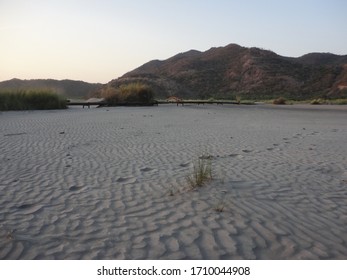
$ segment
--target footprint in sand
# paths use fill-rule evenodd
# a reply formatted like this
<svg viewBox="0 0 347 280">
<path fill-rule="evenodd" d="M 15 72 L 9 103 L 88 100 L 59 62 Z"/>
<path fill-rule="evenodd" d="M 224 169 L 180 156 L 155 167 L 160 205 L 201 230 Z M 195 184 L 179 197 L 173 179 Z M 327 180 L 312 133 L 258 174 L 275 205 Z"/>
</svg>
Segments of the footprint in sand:
<svg viewBox="0 0 347 280">
<path fill-rule="evenodd" d="M 242 155 L 238 154 L 230 154 L 229 157 L 234 158 L 241 159 L 244 157 Z"/>
<path fill-rule="evenodd" d="M 23 210 L 23 214 L 32 214 L 38 211 L 42 208 L 42 205 L 38 204 L 37 205 L 35 204 L 25 204 L 18 206 L 18 208 L 19 210 Z"/>
<path fill-rule="evenodd" d="M 252 150 L 245 149 L 243 150 L 242 151 L 242 152 L 246 153 L 250 153 L 254 151 Z"/>
<path fill-rule="evenodd" d="M 69 188 L 70 189 L 68 190 L 73 192 L 81 190 L 83 187 L 81 186 L 72 186 Z"/>
<path fill-rule="evenodd" d="M 145 168 L 141 168 L 140 171 L 145 173 L 148 172 L 152 172 L 150 171 L 154 172 L 158 170 L 148 167 L 143 167 Z"/>
<path fill-rule="evenodd" d="M 8 137 L 12 136 L 25 135 L 28 133 L 24 132 L 19 132 L 21 133 L 16 133 L 4 134 L 4 136 Z"/>
<path fill-rule="evenodd" d="M 119 177 L 116 181 L 116 182 L 124 184 L 132 184 L 136 182 L 138 180 L 134 177 Z"/>
<path fill-rule="evenodd" d="M 23 209 L 27 209 L 33 206 L 33 204 L 24 204 L 19 206 L 17 206 L 19 207 L 17 208 L 22 210 Z"/>
<path fill-rule="evenodd" d="M 347 184 L 347 171 L 343 173 L 341 177 L 341 182 L 345 184 Z"/>
<path fill-rule="evenodd" d="M 296 134 L 292 136 L 292 138 L 299 139 L 299 138 L 303 138 L 307 135 L 303 135 L 302 133 L 296 133 Z"/>
<path fill-rule="evenodd" d="M 192 163 L 188 162 L 185 162 L 187 163 L 182 163 L 178 166 L 183 167 L 187 167 Z"/>
</svg>

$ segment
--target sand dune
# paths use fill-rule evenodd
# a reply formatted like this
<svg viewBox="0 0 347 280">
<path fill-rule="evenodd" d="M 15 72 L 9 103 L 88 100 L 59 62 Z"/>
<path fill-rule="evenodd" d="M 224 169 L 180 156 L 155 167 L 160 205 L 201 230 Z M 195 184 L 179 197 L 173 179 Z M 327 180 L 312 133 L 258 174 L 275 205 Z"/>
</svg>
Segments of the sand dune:
<svg viewBox="0 0 347 280">
<path fill-rule="evenodd" d="M 70 109 L 65 111 L 5 112 L 0 115 L 0 259 L 347 259 L 347 109 L 343 106 L 336 110 L 297 106 L 276 107 L 267 105 L 247 106 L 183 106 L 162 105 L 158 107 L 138 108 L 118 108 Z M 192 172 L 192 160 L 204 153 L 211 155 L 214 179 L 199 190 L 187 191 L 186 176 Z M 213 209 L 222 204 L 224 212 L 218 212 Z"/>
</svg>

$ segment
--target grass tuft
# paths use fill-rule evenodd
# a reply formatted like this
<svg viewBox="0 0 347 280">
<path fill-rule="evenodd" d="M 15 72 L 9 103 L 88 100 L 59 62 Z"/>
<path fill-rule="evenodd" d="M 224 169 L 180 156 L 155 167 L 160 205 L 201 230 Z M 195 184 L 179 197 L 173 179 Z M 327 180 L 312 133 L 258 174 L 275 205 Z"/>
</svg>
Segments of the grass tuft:
<svg viewBox="0 0 347 280">
<path fill-rule="evenodd" d="M 211 180 L 212 180 L 212 157 L 208 155 L 203 155 L 193 162 L 193 169 L 192 174 L 186 177 L 186 179 L 191 189 L 195 189 L 201 187 L 207 182 Z"/>
<path fill-rule="evenodd" d="M 224 191 L 221 191 L 220 196 L 216 204 L 213 208 L 213 210 L 219 213 L 221 213 L 225 211 L 226 205 L 226 193 L 228 192 Z"/>
<path fill-rule="evenodd" d="M 224 201 L 220 201 L 213 209 L 217 212 L 220 213 L 224 212 L 225 206 L 225 205 Z"/>
<path fill-rule="evenodd" d="M 10 230 L 8 231 L 7 232 L 6 237 L 8 240 L 12 240 L 16 238 L 15 237 L 14 234 L 15 230 Z"/>
</svg>

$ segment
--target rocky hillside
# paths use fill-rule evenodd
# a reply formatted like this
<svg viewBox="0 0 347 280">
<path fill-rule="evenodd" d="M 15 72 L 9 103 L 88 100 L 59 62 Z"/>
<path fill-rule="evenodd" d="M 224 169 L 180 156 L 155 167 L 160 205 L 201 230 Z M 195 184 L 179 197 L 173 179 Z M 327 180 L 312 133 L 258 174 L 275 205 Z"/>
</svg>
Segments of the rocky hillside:
<svg viewBox="0 0 347 280">
<path fill-rule="evenodd" d="M 169 95 L 173 95 L 185 98 L 233 98 L 237 97 L 257 99 L 272 98 L 281 96 L 289 98 L 302 99 L 317 97 L 347 97 L 347 56 L 341 56 L 328 53 L 311 53 L 298 58 L 283 57 L 273 52 L 257 48 L 247 48 L 232 44 L 225 47 L 213 48 L 205 52 L 193 50 L 176 55 L 164 61 L 155 60 L 151 61 L 115 80 L 110 81 L 107 87 L 117 87 L 121 84 L 140 81 L 150 85 L 155 91 L 158 98 L 164 98 Z"/>
<path fill-rule="evenodd" d="M 96 91 L 103 85 L 101 84 L 95 84 L 87 83 L 82 81 L 64 80 L 43 79 L 25 80 L 15 79 L 0 82 L 0 90 L 14 90 L 23 89 L 27 90 L 34 89 L 51 89 L 64 96 L 68 98 L 85 98 L 92 95 Z"/>
</svg>

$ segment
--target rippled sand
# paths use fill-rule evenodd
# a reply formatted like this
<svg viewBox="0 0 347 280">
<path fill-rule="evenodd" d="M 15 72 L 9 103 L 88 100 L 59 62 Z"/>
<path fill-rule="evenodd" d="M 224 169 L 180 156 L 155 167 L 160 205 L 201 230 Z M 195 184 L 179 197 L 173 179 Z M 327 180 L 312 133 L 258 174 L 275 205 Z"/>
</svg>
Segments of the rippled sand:
<svg viewBox="0 0 347 280">
<path fill-rule="evenodd" d="M 190 106 L 160 105 L 159 107 L 137 108 L 101 108 L 85 109 L 77 108 L 60 111 L 0 112 L 0 259 L 347 259 L 347 109 L 343 106 L 336 110 L 331 107 L 309 107 L 293 106 L 277 107 L 265 105 L 249 106 Z M 192 171 L 192 161 L 203 153 L 211 154 L 214 179 L 199 190 L 188 191 L 186 178 Z M 213 210 L 219 205 L 224 205 L 223 213 Z"/>
</svg>

